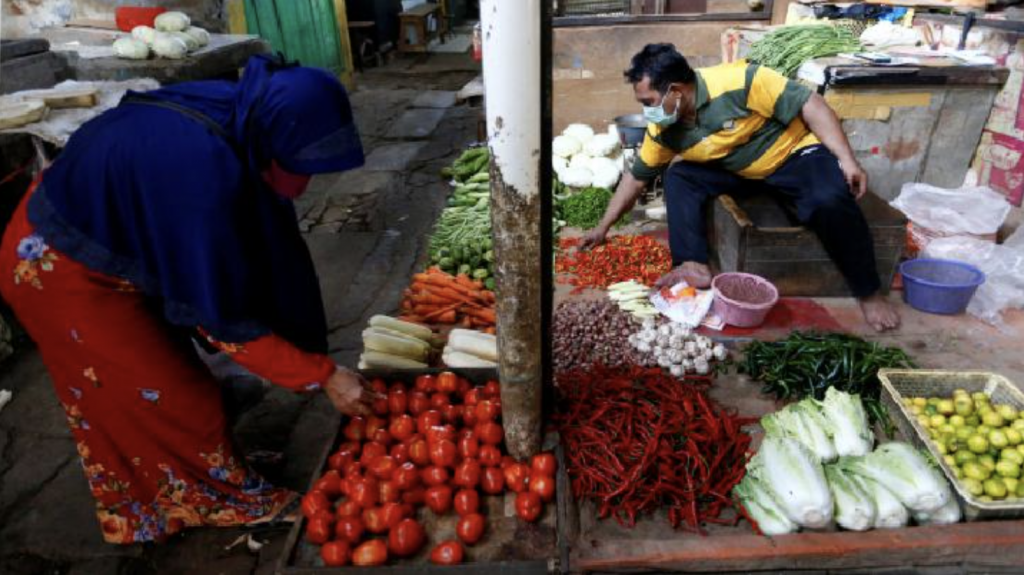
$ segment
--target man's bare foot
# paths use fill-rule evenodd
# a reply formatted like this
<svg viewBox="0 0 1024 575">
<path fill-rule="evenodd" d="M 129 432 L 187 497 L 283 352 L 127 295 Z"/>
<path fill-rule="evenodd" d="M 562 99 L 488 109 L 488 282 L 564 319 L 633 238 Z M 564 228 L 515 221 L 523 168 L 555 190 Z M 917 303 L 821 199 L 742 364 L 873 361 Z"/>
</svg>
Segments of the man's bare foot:
<svg viewBox="0 0 1024 575">
<path fill-rule="evenodd" d="M 900 317 L 896 310 L 881 293 L 863 298 L 859 298 L 858 301 L 866 322 L 877 331 L 881 332 L 898 328 L 900 324 Z"/>
<path fill-rule="evenodd" d="M 707 265 L 696 262 L 690 261 L 684 263 L 659 279 L 655 284 L 656 288 L 670 287 L 682 281 L 686 281 L 688 285 L 700 289 L 705 289 L 711 286 L 711 272 Z"/>
</svg>

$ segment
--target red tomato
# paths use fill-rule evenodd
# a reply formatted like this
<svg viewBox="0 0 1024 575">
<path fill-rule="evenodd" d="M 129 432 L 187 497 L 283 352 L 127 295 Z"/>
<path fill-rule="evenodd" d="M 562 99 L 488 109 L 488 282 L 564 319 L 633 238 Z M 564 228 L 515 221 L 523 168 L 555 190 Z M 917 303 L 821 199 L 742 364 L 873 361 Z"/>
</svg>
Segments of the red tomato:
<svg viewBox="0 0 1024 575">
<path fill-rule="evenodd" d="M 478 422 L 473 406 L 468 406 L 464 406 L 462 417 L 462 421 L 465 428 L 471 429 L 475 428 Z"/>
<path fill-rule="evenodd" d="M 557 461 L 554 455 L 550 453 L 541 453 L 531 458 L 531 473 L 543 475 L 550 477 L 554 477 L 557 467 Z"/>
<path fill-rule="evenodd" d="M 402 491 L 408 490 L 416 486 L 420 480 L 420 474 L 415 465 L 411 461 L 403 464 L 393 473 L 392 480 L 398 489 Z"/>
<path fill-rule="evenodd" d="M 331 539 L 333 533 L 332 528 L 333 516 L 327 511 L 322 511 L 309 518 L 306 528 L 306 538 L 309 542 L 320 545 L 324 544 Z"/>
<path fill-rule="evenodd" d="M 427 430 L 426 437 L 429 445 L 440 441 L 445 441 L 454 442 L 456 439 L 456 433 L 455 428 L 451 425 L 436 425 L 431 427 Z"/>
<path fill-rule="evenodd" d="M 329 457 L 328 464 L 329 469 L 335 470 L 340 472 L 344 469 L 346 465 L 354 461 L 354 455 L 350 453 L 346 453 L 336 452 Z"/>
<path fill-rule="evenodd" d="M 480 449 L 479 442 L 473 434 L 470 430 L 471 435 L 458 438 L 458 453 L 461 458 L 466 459 L 475 458 L 479 455 Z"/>
<path fill-rule="evenodd" d="M 529 470 L 525 464 L 515 463 L 504 468 L 504 476 L 506 485 L 509 490 L 518 493 L 527 491 L 529 476 Z"/>
<path fill-rule="evenodd" d="M 366 420 L 366 424 L 365 429 L 367 438 L 372 441 L 374 436 L 378 430 L 386 430 L 388 426 L 388 423 L 386 419 L 375 415 L 371 415 Z"/>
<path fill-rule="evenodd" d="M 302 497 L 301 508 L 305 517 L 310 518 L 319 513 L 325 511 L 331 510 L 331 503 L 322 491 L 311 491 Z"/>
<path fill-rule="evenodd" d="M 422 375 L 417 377 L 414 386 L 415 390 L 430 394 L 436 390 L 436 381 L 434 376 L 430 375 Z"/>
<path fill-rule="evenodd" d="M 428 486 L 433 486 L 442 485 L 448 482 L 449 476 L 447 469 L 436 466 L 432 466 L 425 468 L 422 472 L 422 481 Z"/>
<path fill-rule="evenodd" d="M 502 456 L 499 449 L 493 445 L 482 445 L 479 449 L 479 455 L 478 457 L 482 465 L 486 467 L 499 467 L 501 464 Z"/>
<path fill-rule="evenodd" d="M 397 443 L 391 447 L 389 454 L 396 463 L 400 465 L 409 461 L 409 446 L 404 443 Z"/>
<path fill-rule="evenodd" d="M 480 499 L 479 494 L 475 489 L 461 489 L 454 495 L 454 509 L 459 516 L 463 516 L 479 512 Z"/>
<path fill-rule="evenodd" d="M 402 519 L 390 532 L 388 538 L 388 549 L 394 555 L 401 557 L 408 557 L 414 555 L 422 548 L 426 541 L 426 536 L 423 528 L 415 519 Z"/>
<path fill-rule="evenodd" d="M 389 480 L 380 482 L 380 495 L 379 499 L 381 503 L 395 503 L 400 501 L 401 497 L 401 492 L 395 480 Z"/>
<path fill-rule="evenodd" d="M 480 463 L 472 459 L 467 459 L 461 463 L 456 467 L 453 479 L 453 484 L 469 489 L 475 489 L 480 481 L 482 470 Z"/>
<path fill-rule="evenodd" d="M 503 438 L 503 430 L 501 425 L 491 421 L 480 423 L 476 425 L 475 432 L 479 440 L 483 443 L 491 445 L 499 445 Z"/>
<path fill-rule="evenodd" d="M 394 441 L 394 440 L 390 434 L 386 429 L 377 430 L 371 438 L 375 442 L 380 443 L 386 446 L 390 446 Z"/>
<path fill-rule="evenodd" d="M 409 447 L 409 457 L 412 462 L 420 466 L 425 466 L 430 464 L 429 448 L 427 442 L 421 439 L 411 443 Z"/>
<path fill-rule="evenodd" d="M 388 556 L 387 546 L 382 539 L 371 539 L 356 547 L 352 554 L 352 564 L 358 566 L 378 566 L 386 563 Z"/>
<path fill-rule="evenodd" d="M 408 411 L 412 416 L 417 417 L 429 409 L 429 397 L 425 392 L 419 391 L 414 391 L 409 393 L 408 402 Z"/>
<path fill-rule="evenodd" d="M 347 542 L 354 545 L 358 543 L 362 538 L 365 531 L 364 523 L 360 517 L 345 517 L 338 519 L 335 525 L 335 535 L 336 539 Z"/>
<path fill-rule="evenodd" d="M 351 484 L 350 491 L 351 500 L 357 504 L 363 509 L 367 509 L 376 505 L 379 501 L 380 489 L 378 481 L 372 478 L 364 478 Z"/>
<path fill-rule="evenodd" d="M 363 466 L 358 462 L 353 462 L 346 465 L 342 472 L 343 477 L 347 479 L 359 479 L 362 475 Z"/>
<path fill-rule="evenodd" d="M 459 564 L 463 561 L 464 553 L 462 546 L 458 541 L 451 540 L 443 542 L 435 547 L 430 554 L 430 561 L 435 564 L 442 565 L 454 565 Z"/>
<path fill-rule="evenodd" d="M 384 522 L 388 529 L 393 529 L 405 516 L 405 510 L 404 506 L 395 502 L 390 503 L 385 503 L 381 508 Z"/>
<path fill-rule="evenodd" d="M 386 396 L 372 398 L 371 406 L 371 410 L 374 415 L 379 416 L 389 415 L 389 404 Z"/>
<path fill-rule="evenodd" d="M 502 457 L 500 466 L 503 470 L 509 466 L 517 463 L 515 459 L 509 455 L 506 455 Z"/>
<path fill-rule="evenodd" d="M 550 502 L 554 499 L 556 482 L 553 477 L 546 475 L 533 473 L 530 477 L 529 482 L 529 491 L 536 494 L 545 502 Z"/>
<path fill-rule="evenodd" d="M 412 437 L 416 431 L 416 422 L 411 416 L 404 414 L 400 414 L 392 419 L 389 425 L 388 431 L 393 438 L 398 441 L 403 442 Z"/>
<path fill-rule="evenodd" d="M 364 417 L 356 416 L 350 419 L 343 431 L 344 436 L 350 441 L 355 442 L 360 442 L 366 439 L 365 422 L 366 424 Z"/>
<path fill-rule="evenodd" d="M 421 506 L 425 501 L 425 490 L 422 486 L 418 486 L 406 491 L 402 495 L 402 502 L 407 505 L 414 506 Z"/>
<path fill-rule="evenodd" d="M 463 403 L 468 406 L 475 406 L 478 402 L 482 393 L 482 388 L 476 387 L 471 389 L 466 392 L 463 398 Z"/>
<path fill-rule="evenodd" d="M 386 382 L 380 379 L 375 379 L 371 381 L 370 386 L 371 390 L 377 393 L 386 394 L 388 390 Z"/>
<path fill-rule="evenodd" d="M 456 392 L 458 388 L 458 376 L 451 372 L 442 372 L 438 377 L 436 381 L 437 390 L 441 393 L 447 394 L 451 394 Z"/>
<path fill-rule="evenodd" d="M 434 426 L 440 426 L 442 422 L 442 416 L 441 412 L 433 409 L 430 409 L 420 414 L 417 418 L 417 432 L 425 437 L 428 435 L 427 431 Z"/>
<path fill-rule="evenodd" d="M 449 424 L 456 425 L 461 422 L 462 419 L 463 407 L 459 405 L 454 405 L 448 404 L 442 408 L 443 420 Z"/>
<path fill-rule="evenodd" d="M 483 388 L 482 392 L 484 396 L 490 399 L 500 398 L 500 385 L 498 381 L 492 380 L 487 382 Z"/>
<path fill-rule="evenodd" d="M 543 506 L 541 499 L 536 493 L 530 492 L 522 492 L 517 494 L 515 501 L 515 509 L 518 516 L 525 521 L 530 522 L 536 521 L 540 516 Z"/>
<path fill-rule="evenodd" d="M 405 384 L 401 382 L 393 382 L 388 389 L 388 394 L 393 393 L 397 391 L 407 392 L 408 390 Z"/>
<path fill-rule="evenodd" d="M 485 399 L 478 402 L 476 405 L 474 410 L 478 423 L 494 421 L 497 416 L 497 408 L 493 402 Z"/>
<path fill-rule="evenodd" d="M 362 516 L 362 520 L 366 530 L 370 533 L 375 534 L 382 534 L 388 531 L 388 527 L 382 506 L 364 509 Z"/>
<path fill-rule="evenodd" d="M 394 389 L 394 386 L 388 394 L 388 410 L 391 415 L 401 415 L 406 413 L 408 409 L 408 395 L 404 389 Z"/>
<path fill-rule="evenodd" d="M 375 459 L 369 466 L 369 470 L 376 478 L 383 480 L 390 480 L 398 465 L 390 455 L 384 455 Z"/>
<path fill-rule="evenodd" d="M 452 441 L 446 440 L 441 440 L 429 444 L 430 450 L 430 458 L 433 465 L 441 467 L 454 467 L 458 451 L 456 446 Z"/>
<path fill-rule="evenodd" d="M 468 391 L 473 388 L 470 382 L 464 378 L 459 378 L 456 393 L 460 398 L 465 396 Z"/>
<path fill-rule="evenodd" d="M 338 447 L 337 452 L 344 454 L 349 453 L 354 456 L 358 456 L 360 452 L 362 447 L 362 443 L 352 441 L 348 441 L 343 443 Z"/>
<path fill-rule="evenodd" d="M 336 512 L 336 516 L 338 519 L 347 518 L 357 518 L 362 516 L 362 508 L 354 501 L 350 499 L 339 503 Z"/>
<path fill-rule="evenodd" d="M 330 500 L 337 499 L 342 493 L 341 478 L 338 472 L 334 470 L 329 470 L 319 479 L 314 484 L 313 490 L 320 491 Z"/>
<path fill-rule="evenodd" d="M 453 499 L 452 490 L 448 485 L 436 485 L 427 489 L 425 493 L 425 503 L 428 508 L 438 515 L 445 515 L 451 508 Z"/>
<path fill-rule="evenodd" d="M 351 550 L 348 542 L 342 541 L 329 541 L 322 546 L 320 550 L 320 554 L 325 566 L 332 567 L 344 566 L 349 563 L 351 556 Z"/>
<path fill-rule="evenodd" d="M 359 461 L 363 466 L 368 468 L 376 458 L 386 455 L 388 451 L 386 446 L 380 443 L 374 442 L 369 442 L 365 444 Z"/>
<path fill-rule="evenodd" d="M 486 467 L 483 471 L 481 479 L 481 489 L 485 494 L 496 495 L 503 493 L 505 483 L 503 471 L 497 467 Z"/>
<path fill-rule="evenodd" d="M 484 517 L 478 513 L 471 513 L 460 518 L 456 527 L 456 534 L 464 543 L 471 546 L 477 543 L 482 537 L 485 529 L 486 521 Z"/>
<path fill-rule="evenodd" d="M 444 409 L 451 404 L 448 395 L 439 392 L 430 396 L 430 404 L 431 408 L 438 411 L 443 413 Z"/>
</svg>

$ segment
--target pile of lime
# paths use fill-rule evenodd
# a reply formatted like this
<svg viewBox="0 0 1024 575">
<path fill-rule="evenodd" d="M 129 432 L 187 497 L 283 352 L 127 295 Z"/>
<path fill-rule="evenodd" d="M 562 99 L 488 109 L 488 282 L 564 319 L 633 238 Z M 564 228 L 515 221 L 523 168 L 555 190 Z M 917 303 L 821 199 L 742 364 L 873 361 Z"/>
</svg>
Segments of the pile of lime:
<svg viewBox="0 0 1024 575">
<path fill-rule="evenodd" d="M 965 490 L 981 501 L 1011 501 L 1024 498 L 1024 481 L 1021 476 L 1024 465 L 1024 417 L 1015 406 L 1004 404 L 993 404 L 989 396 L 981 392 L 971 393 L 958 388 L 951 398 L 931 398 L 917 397 L 904 399 L 906 406 L 929 435 Z"/>
</svg>

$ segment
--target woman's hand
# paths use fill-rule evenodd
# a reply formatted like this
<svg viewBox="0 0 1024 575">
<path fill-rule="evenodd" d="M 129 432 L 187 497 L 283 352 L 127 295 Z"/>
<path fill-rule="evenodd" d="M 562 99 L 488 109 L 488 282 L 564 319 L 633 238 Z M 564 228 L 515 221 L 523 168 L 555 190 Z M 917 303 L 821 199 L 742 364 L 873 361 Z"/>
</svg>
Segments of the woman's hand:
<svg viewBox="0 0 1024 575">
<path fill-rule="evenodd" d="M 327 382 L 324 389 L 331 402 L 340 413 L 351 416 L 360 415 L 367 415 L 371 413 L 370 406 L 376 395 L 370 388 L 369 383 L 359 374 L 345 368 L 338 366 Z"/>
</svg>

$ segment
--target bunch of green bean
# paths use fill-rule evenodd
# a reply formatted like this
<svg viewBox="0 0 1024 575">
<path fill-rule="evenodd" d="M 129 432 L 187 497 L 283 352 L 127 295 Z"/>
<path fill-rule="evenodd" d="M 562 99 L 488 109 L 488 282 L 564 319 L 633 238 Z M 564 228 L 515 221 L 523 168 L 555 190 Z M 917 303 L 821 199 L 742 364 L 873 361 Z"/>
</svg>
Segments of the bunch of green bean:
<svg viewBox="0 0 1024 575">
<path fill-rule="evenodd" d="M 555 200 L 556 213 L 559 219 L 563 221 L 565 226 L 584 229 L 590 229 L 598 225 L 603 217 L 613 195 L 613 191 L 606 188 L 589 187 L 575 192 L 569 192 L 556 195 Z M 620 227 L 628 223 L 628 217 L 623 217 L 615 226 Z"/>
<path fill-rule="evenodd" d="M 814 58 L 833 56 L 841 53 L 858 52 L 862 50 L 862 45 L 857 37 L 847 28 L 816 24 L 788 26 L 772 31 L 752 45 L 748 57 L 749 61 L 769 67 L 791 78 L 803 63 Z"/>
</svg>

